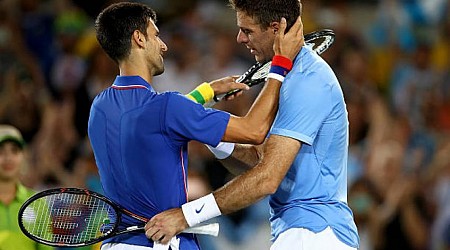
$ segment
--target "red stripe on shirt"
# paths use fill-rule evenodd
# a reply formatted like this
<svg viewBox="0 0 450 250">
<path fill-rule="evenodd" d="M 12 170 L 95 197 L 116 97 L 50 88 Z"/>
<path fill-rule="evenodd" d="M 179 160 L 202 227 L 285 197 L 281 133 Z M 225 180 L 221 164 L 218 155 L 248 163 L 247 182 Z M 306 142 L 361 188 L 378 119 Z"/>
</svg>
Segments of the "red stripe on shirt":
<svg viewBox="0 0 450 250">
<path fill-rule="evenodd" d="M 114 89 L 120 90 L 124 90 L 137 89 L 139 88 L 144 89 L 148 89 L 148 88 L 142 85 L 136 85 L 122 86 L 112 85 L 111 87 Z"/>
<path fill-rule="evenodd" d="M 187 179 L 184 165 L 183 148 L 181 148 L 180 152 L 182 168 L 183 178 L 184 186 L 186 197 L 186 202 L 190 201 L 188 199 L 187 183 Z"/>
</svg>

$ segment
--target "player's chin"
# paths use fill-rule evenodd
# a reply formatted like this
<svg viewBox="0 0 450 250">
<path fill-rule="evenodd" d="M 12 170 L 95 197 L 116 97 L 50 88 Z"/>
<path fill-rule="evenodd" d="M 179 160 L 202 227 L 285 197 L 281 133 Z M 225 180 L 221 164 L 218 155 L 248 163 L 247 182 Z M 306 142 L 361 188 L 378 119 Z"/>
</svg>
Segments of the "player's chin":
<svg viewBox="0 0 450 250">
<path fill-rule="evenodd" d="M 160 75 L 164 73 L 164 67 L 160 67 L 156 69 L 154 75 L 155 76 L 156 76 Z"/>
<path fill-rule="evenodd" d="M 255 60 L 260 63 L 264 63 L 270 60 L 271 59 L 266 58 L 265 56 L 259 55 L 255 55 Z"/>
</svg>

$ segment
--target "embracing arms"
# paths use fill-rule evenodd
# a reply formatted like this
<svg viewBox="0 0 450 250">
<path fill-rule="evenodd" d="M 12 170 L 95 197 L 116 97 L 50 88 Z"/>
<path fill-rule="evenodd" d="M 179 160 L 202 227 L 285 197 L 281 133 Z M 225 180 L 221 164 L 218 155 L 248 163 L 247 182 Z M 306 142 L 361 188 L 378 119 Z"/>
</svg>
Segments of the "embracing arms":
<svg viewBox="0 0 450 250">
<path fill-rule="evenodd" d="M 165 211 L 153 217 L 145 226 L 146 236 L 154 241 L 164 243 L 169 242 L 172 237 L 188 227 L 222 214 L 228 214 L 248 206 L 275 192 L 286 174 L 301 147 L 301 143 L 294 139 L 282 136 L 275 135 L 271 135 L 264 145 L 264 158 L 253 168 L 243 174 L 238 176 L 211 194 L 183 205 L 183 209 L 176 208 Z M 192 212 L 202 207 L 200 213 Z"/>
<path fill-rule="evenodd" d="M 211 194 L 185 204 L 180 208 L 176 208 L 165 211 L 155 216 L 145 226 L 147 237 L 157 242 L 166 243 L 174 236 L 186 228 L 223 214 L 227 214 L 248 206 L 252 204 L 266 196 L 274 193 L 285 176 L 300 148 L 301 143 L 294 139 L 275 135 L 271 135 L 261 147 L 262 151 L 252 148 L 256 156 L 262 152 L 264 156 L 260 162 L 253 168 L 242 174 Z M 222 141 L 232 141 L 244 143 L 261 144 L 264 140 L 269 129 L 274 119 L 277 108 L 279 92 L 281 81 L 270 78 L 252 107 L 245 117 L 231 117 Z M 294 58 L 303 44 L 298 42 L 298 38 L 291 37 L 302 35 L 300 18 L 288 33 L 284 35 L 285 20 L 281 22 L 280 34 L 276 36 L 274 49 L 277 55 L 283 55 L 289 58 Z M 254 164 L 257 157 L 241 158 L 247 164 Z M 237 150 L 236 155 L 243 151 Z M 282 48 L 286 45 L 288 49 Z M 296 43 L 295 46 L 289 43 Z M 297 46 L 297 49 L 291 48 Z"/>
<path fill-rule="evenodd" d="M 279 92 L 282 83 L 280 78 L 274 78 L 269 76 L 265 85 L 250 109 L 245 116 L 241 117 L 231 115 L 225 132 L 222 141 L 231 142 L 257 144 L 261 144 L 264 140 L 273 122 L 278 108 Z M 284 17 L 280 23 L 280 27 L 275 37 L 275 41 L 273 47 L 276 57 L 286 58 L 291 63 L 290 67 L 292 67 L 292 60 L 296 57 L 304 43 L 303 28 L 300 17 L 285 35 L 286 23 Z M 203 88 L 200 86 L 186 96 L 199 103 L 203 104 L 208 101 L 204 99 L 210 99 L 215 95 L 229 92 L 231 87 L 238 89 L 249 89 L 243 84 L 235 82 L 236 77 L 226 77 L 215 81 L 207 86 L 210 89 Z M 203 92 L 204 97 L 199 97 L 198 92 Z M 234 96 L 227 98 L 231 100 Z M 286 72 L 291 70 L 286 68 Z"/>
</svg>

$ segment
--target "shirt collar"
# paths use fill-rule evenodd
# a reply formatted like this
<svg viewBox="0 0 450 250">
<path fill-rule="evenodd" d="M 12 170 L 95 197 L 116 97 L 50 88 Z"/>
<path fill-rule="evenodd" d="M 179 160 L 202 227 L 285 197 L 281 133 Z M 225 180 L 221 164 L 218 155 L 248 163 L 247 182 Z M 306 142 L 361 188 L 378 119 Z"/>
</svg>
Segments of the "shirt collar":
<svg viewBox="0 0 450 250">
<path fill-rule="evenodd" d="M 117 76 L 112 86 L 113 88 L 120 89 L 127 89 L 144 88 L 149 90 L 153 92 L 155 92 L 151 85 L 141 77 L 136 75 L 137 76 Z"/>
</svg>

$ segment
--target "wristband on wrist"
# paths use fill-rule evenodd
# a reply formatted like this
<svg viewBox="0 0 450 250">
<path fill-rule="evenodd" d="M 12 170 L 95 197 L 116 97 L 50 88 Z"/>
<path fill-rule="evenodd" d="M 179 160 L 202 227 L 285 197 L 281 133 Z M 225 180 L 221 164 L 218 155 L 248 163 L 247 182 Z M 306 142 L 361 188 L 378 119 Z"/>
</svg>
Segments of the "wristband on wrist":
<svg viewBox="0 0 450 250">
<path fill-rule="evenodd" d="M 292 68 L 293 64 L 291 60 L 285 57 L 279 55 L 275 55 L 272 60 L 271 67 L 268 76 L 268 78 L 272 78 L 277 80 L 281 82 L 283 82 L 285 77 L 289 73 Z"/>
<path fill-rule="evenodd" d="M 224 159 L 230 156 L 232 153 L 234 149 L 235 145 L 235 143 L 225 142 L 221 142 L 215 147 L 210 146 L 206 144 L 205 144 L 207 147 L 214 155 L 217 159 Z"/>
<path fill-rule="evenodd" d="M 207 195 L 193 201 L 186 203 L 182 205 L 182 211 L 187 222 L 190 227 L 194 226 L 205 221 L 210 219 L 221 215 L 221 212 L 212 193 Z"/>
<path fill-rule="evenodd" d="M 210 85 L 209 83 L 205 82 L 198 86 L 192 91 L 188 94 L 185 96 L 187 97 L 195 102 L 196 102 L 203 105 L 204 104 L 210 101 L 211 101 L 214 96 L 214 91 Z"/>
<path fill-rule="evenodd" d="M 291 70 L 293 66 L 293 62 L 288 58 L 280 55 L 275 55 L 272 59 L 272 65 L 274 65 L 282 67 L 288 70 L 289 71 Z"/>
</svg>

